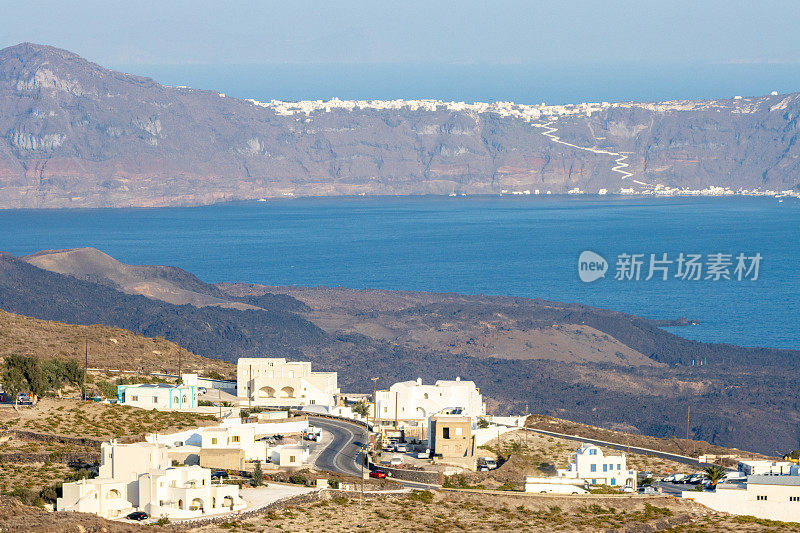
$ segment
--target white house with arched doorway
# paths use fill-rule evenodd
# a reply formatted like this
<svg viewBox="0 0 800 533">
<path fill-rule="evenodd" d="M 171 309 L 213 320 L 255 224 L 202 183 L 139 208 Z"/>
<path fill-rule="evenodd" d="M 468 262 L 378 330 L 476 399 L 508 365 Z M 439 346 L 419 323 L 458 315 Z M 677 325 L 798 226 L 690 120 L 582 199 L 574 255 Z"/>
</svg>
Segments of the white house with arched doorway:
<svg viewBox="0 0 800 533">
<path fill-rule="evenodd" d="M 140 505 L 139 509 L 154 517 L 167 516 L 173 519 L 190 518 L 241 510 L 246 506 L 246 502 L 240 498 L 238 486 L 212 482 L 210 469 L 194 466 L 176 467 L 145 473 L 139 477 L 138 488 Z"/>
<path fill-rule="evenodd" d="M 250 406 L 295 407 L 299 408 L 310 405 L 319 405 L 329 408 L 335 407 L 335 397 L 339 392 L 336 372 L 312 372 L 310 362 L 291 362 L 283 358 L 239 358 L 237 365 L 237 396 L 242 407 Z"/>
<path fill-rule="evenodd" d="M 210 469 L 197 466 L 172 466 L 165 445 L 156 443 L 119 444 L 113 441 L 101 445 L 101 461 L 98 478 L 63 484 L 62 497 L 58 498 L 56 508 L 60 511 L 72 511 L 92 513 L 105 518 L 119 518 L 134 510 L 144 511 L 155 517 L 167 516 L 175 519 L 196 517 L 240 510 L 246 507 L 246 502 L 239 497 L 239 486 L 212 483 Z"/>
<path fill-rule="evenodd" d="M 128 489 L 126 481 L 104 478 L 96 478 L 94 479 L 84 479 L 77 482 L 64 483 L 62 487 L 62 497 L 57 499 L 57 510 L 65 510 L 88 513 L 111 519 L 124 516 L 133 511 L 134 507 L 127 497 Z"/>
<path fill-rule="evenodd" d="M 376 390 L 374 420 L 377 425 L 405 429 L 407 435 L 412 433 L 412 428 L 416 428 L 418 438 L 426 438 L 430 417 L 446 409 L 460 409 L 464 416 L 469 416 L 475 424 L 478 418 L 486 415 L 486 408 L 481 394 L 473 381 L 457 379 L 453 380 L 440 380 L 431 385 L 424 385 L 421 379 L 395 383 L 387 390 Z"/>
</svg>

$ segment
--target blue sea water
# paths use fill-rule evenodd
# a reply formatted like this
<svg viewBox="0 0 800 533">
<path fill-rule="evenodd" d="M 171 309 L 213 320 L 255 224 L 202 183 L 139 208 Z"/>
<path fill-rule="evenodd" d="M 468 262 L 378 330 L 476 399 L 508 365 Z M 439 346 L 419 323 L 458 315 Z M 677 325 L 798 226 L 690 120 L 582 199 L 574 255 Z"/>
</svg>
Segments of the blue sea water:
<svg viewBox="0 0 800 533">
<path fill-rule="evenodd" d="M 19 255 L 47 249 L 93 246 L 126 263 L 176 265 L 209 282 L 234 281 L 284 285 L 332 286 L 512 295 L 582 303 L 652 318 L 676 318 L 682 316 L 699 320 L 701 325 L 670 329 L 677 334 L 702 341 L 800 349 L 797 321 L 800 310 L 800 201 L 762 198 L 701 198 L 681 199 L 437 197 L 299 199 L 225 204 L 191 208 L 0 211 L 0 249 Z M 668 280 L 614 280 L 614 267 L 619 253 L 645 254 L 642 278 L 646 277 L 650 253 L 674 259 L 680 253 L 762 255 L 758 280 L 682 280 L 672 277 Z M 577 258 L 586 249 L 602 255 L 611 265 L 605 277 L 589 284 L 579 281 Z"/>
</svg>

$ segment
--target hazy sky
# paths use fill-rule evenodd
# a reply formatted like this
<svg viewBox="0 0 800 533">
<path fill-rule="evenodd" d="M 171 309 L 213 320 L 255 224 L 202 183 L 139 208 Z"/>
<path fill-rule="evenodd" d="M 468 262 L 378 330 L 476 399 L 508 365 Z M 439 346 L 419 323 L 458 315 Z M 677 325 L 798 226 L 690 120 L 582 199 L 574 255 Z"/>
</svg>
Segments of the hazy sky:
<svg viewBox="0 0 800 533">
<path fill-rule="evenodd" d="M 524 1 L 481 0 L 438 1 L 239 1 L 235 2 L 165 1 L 0 1 L 0 48 L 27 40 L 66 48 L 103 65 L 339 63 L 471 64 L 594 63 L 800 63 L 800 2 L 796 0 L 738 1 L 734 0 Z"/>
</svg>

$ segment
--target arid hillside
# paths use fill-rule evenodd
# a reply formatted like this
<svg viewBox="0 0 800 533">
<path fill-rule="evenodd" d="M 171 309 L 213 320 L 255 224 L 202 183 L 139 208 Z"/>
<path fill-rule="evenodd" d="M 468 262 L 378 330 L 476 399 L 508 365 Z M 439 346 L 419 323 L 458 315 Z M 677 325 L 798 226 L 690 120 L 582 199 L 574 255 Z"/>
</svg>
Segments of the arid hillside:
<svg viewBox="0 0 800 533">
<path fill-rule="evenodd" d="M 40 320 L 0 310 L 0 358 L 14 354 L 35 356 L 39 358 L 74 358 L 83 364 L 87 350 L 89 367 L 95 368 L 176 374 L 178 370 L 178 359 L 180 350 L 181 367 L 183 372 L 198 372 L 206 376 L 211 371 L 230 378 L 235 377 L 235 367 L 228 362 L 199 356 L 163 338 L 153 338 L 137 335 L 125 329 L 99 325 L 73 325 L 52 321 Z"/>
</svg>

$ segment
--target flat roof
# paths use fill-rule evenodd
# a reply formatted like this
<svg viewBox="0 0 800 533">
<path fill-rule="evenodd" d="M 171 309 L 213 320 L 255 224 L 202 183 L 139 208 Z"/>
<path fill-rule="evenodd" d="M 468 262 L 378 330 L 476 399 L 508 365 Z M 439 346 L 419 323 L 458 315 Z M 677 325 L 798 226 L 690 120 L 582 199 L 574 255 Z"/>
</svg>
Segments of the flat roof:
<svg viewBox="0 0 800 533">
<path fill-rule="evenodd" d="M 766 485 L 800 486 L 800 475 L 752 475 L 747 478 L 747 484 Z"/>
</svg>

